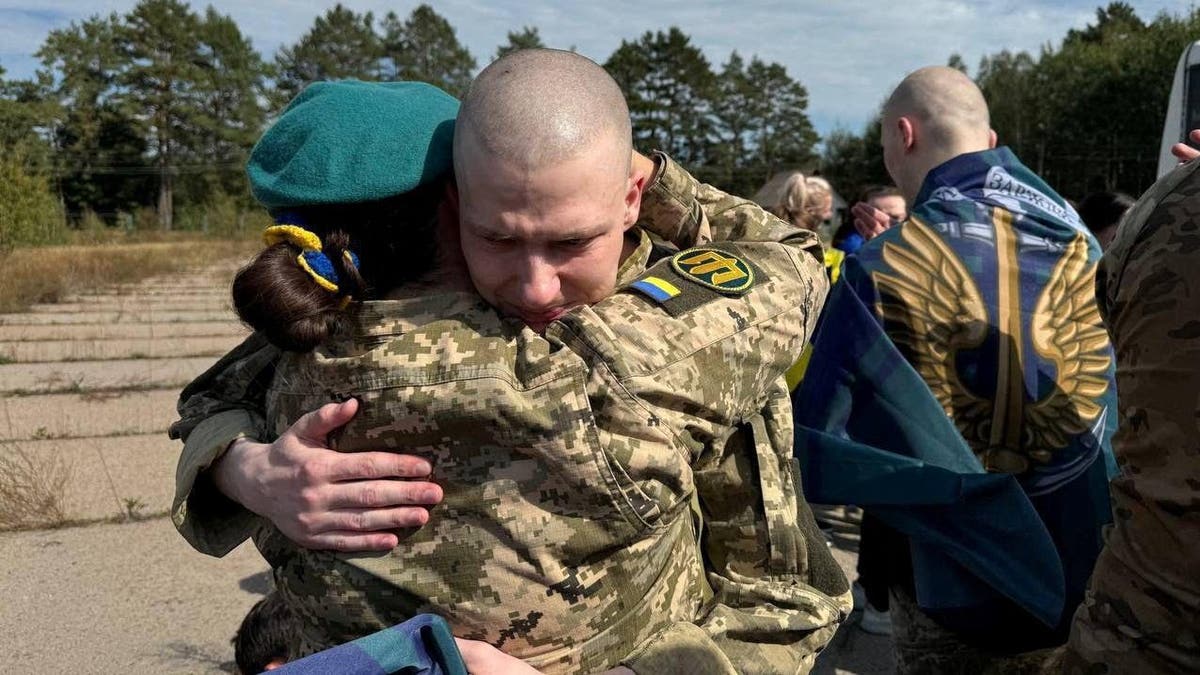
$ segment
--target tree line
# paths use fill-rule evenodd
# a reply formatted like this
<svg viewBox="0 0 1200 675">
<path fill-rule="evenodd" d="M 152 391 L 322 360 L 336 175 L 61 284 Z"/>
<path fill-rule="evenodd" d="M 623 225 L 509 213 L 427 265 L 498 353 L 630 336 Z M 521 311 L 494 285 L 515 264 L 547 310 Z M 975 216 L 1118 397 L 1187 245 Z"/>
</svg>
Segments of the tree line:
<svg viewBox="0 0 1200 675">
<path fill-rule="evenodd" d="M 1078 199 L 1092 191 L 1115 190 L 1137 196 L 1155 180 L 1161 134 L 1176 65 L 1185 46 L 1200 38 L 1200 9 L 1177 15 L 1164 12 L 1147 22 L 1126 2 L 1114 2 L 1097 10 L 1095 21 L 1081 29 L 1071 29 L 1058 45 L 1045 44 L 1037 54 L 1004 50 L 984 57 L 972 74 L 959 56 L 952 55 L 947 63 L 973 76 L 988 101 L 992 122 L 1001 143 L 1012 148 L 1021 160 L 1067 198 Z M 879 149 L 881 129 L 878 116 L 859 133 L 833 132 L 825 139 L 822 163 L 825 173 L 842 191 L 888 180 Z"/>
<path fill-rule="evenodd" d="M 98 15 L 50 32 L 36 54 L 41 66 L 32 79 L 6 79 L 0 67 L 0 150 L 26 173 L 44 176 L 64 212 L 74 218 L 94 213 L 111 222 L 120 214 L 153 209 L 162 230 L 179 227 L 178 215 L 214 206 L 251 205 L 242 168 L 251 146 L 275 114 L 310 81 L 345 78 L 426 81 L 461 97 L 480 63 L 458 39 L 454 27 L 428 5 L 419 5 L 409 15 L 358 13 L 339 4 L 320 15 L 300 38 L 267 59 L 256 51 L 233 19 L 210 8 L 198 12 L 183 0 L 142 0 L 127 14 Z M 683 31 L 672 27 L 623 42 L 604 63 L 628 94 L 638 147 L 661 148 L 693 166 L 702 177 L 738 192 L 752 192 L 769 174 L 783 167 L 815 164 L 817 136 L 807 117 L 807 92 L 781 65 L 734 53 L 717 71 Z M 545 46 L 536 26 L 511 31 L 493 57 L 524 48 Z"/>
<path fill-rule="evenodd" d="M 285 103 L 310 81 L 324 79 L 421 80 L 461 96 L 481 64 L 458 39 L 453 25 L 426 4 L 406 15 L 358 13 L 339 4 L 320 15 L 298 40 L 264 59 L 231 18 L 209 7 L 200 12 L 181 0 L 142 0 L 127 14 L 97 15 L 50 32 L 36 54 L 41 66 L 31 79 L 6 79 L 0 66 L 0 170 L 24 173 L 23 185 L 42 185 L 72 222 L 92 213 L 113 224 L 118 215 L 138 212 L 161 228 L 196 227 L 197 213 L 228 213 L 252 207 L 242 167 L 253 143 Z M 1143 21 L 1127 3 L 1116 2 L 1097 10 L 1095 22 L 1034 54 L 1003 51 L 984 57 L 973 75 L 988 99 L 999 138 L 1064 194 L 1073 198 L 1095 189 L 1117 189 L 1137 194 L 1153 181 L 1161 126 L 1176 60 L 1183 47 L 1200 36 L 1200 10 Z M 793 168 L 821 172 L 849 199 L 864 185 L 889 182 L 880 154 L 878 117 L 861 132 L 834 131 L 821 143 L 808 117 L 808 90 L 780 64 L 733 52 L 723 64 L 712 64 L 684 31 L 674 27 L 623 40 L 603 64 L 627 94 L 637 147 L 664 149 L 705 180 L 736 194 L 750 195 L 777 171 Z M 536 26 L 511 30 L 492 58 L 523 48 L 545 46 Z M 948 63 L 967 71 L 962 59 L 953 54 Z M 22 187 L 22 203 L 47 203 L 29 199 Z"/>
</svg>

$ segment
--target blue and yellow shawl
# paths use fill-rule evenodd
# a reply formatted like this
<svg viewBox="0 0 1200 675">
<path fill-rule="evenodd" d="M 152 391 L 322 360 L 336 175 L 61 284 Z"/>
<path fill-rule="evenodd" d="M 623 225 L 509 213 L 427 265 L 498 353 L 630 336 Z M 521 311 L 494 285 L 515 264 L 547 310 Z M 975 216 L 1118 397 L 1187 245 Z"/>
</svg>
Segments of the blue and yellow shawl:
<svg viewBox="0 0 1200 675">
<path fill-rule="evenodd" d="M 1014 638 L 1027 644 L 1061 642 L 1102 544 L 1101 527 L 1111 521 L 1106 479 L 1116 468 L 1110 448 L 1116 421 L 1113 354 L 1094 299 L 1094 273 L 1100 249 L 1070 206 L 1005 148 L 957 156 L 929 173 L 906 222 L 873 240 L 846 261 L 818 328 L 808 369 L 793 396 L 796 421 L 796 452 L 802 463 L 807 497 L 813 502 L 858 504 L 910 538 L 918 604 L 933 616 L 966 632 L 1014 631 L 1013 616 L 1035 617 L 1026 635 Z"/>
<path fill-rule="evenodd" d="M 272 672 L 287 675 L 325 675 L 331 673 L 342 675 L 388 675 L 396 673 L 407 675 L 467 675 L 466 668 L 447 623 L 437 615 L 421 614 L 403 623 L 355 640 L 286 664 Z"/>
</svg>

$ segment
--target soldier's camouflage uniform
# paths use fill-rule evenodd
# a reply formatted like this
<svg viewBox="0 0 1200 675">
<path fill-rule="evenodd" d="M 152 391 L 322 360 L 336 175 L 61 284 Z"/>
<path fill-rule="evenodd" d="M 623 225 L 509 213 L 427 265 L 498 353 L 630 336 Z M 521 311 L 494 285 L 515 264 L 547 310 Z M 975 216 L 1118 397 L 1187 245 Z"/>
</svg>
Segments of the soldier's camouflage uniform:
<svg viewBox="0 0 1200 675">
<path fill-rule="evenodd" d="M 1102 259 L 1097 279 L 1097 295 L 1116 349 L 1120 423 L 1113 447 L 1122 472 L 1111 484 L 1115 520 L 1093 574 L 1088 595 L 1075 616 L 1066 659 L 1068 673 L 1200 673 L 1200 162 L 1194 161 L 1160 179 L 1128 212 L 1111 246 Z"/>
<path fill-rule="evenodd" d="M 355 305 L 348 336 L 307 355 L 286 354 L 271 377 L 277 353 L 254 338 L 184 391 L 176 433 L 185 437 L 174 516 L 180 530 L 199 550 L 220 556 L 254 530 L 257 544 L 274 568 L 278 590 L 308 619 L 310 650 L 355 638 L 425 611 L 443 615 L 458 636 L 485 640 L 547 672 L 596 672 L 624 662 L 638 672 L 745 673 L 804 672 L 850 610 L 847 582 L 826 547 L 798 490 L 791 452 L 791 410 L 782 375 L 802 348 L 828 290 L 815 237 L 697 181 L 664 158 L 660 177 L 644 197 L 642 225 L 679 246 L 714 240 L 682 259 L 721 265 L 737 257 L 754 282 L 741 292 L 701 286 L 668 258 L 646 266 L 660 254 L 647 235 L 619 271 L 619 292 L 594 306 L 577 308 L 549 327 L 543 337 L 496 313 L 473 294 L 439 293 Z M 446 497 L 426 526 L 411 533 L 390 554 L 350 555 L 306 550 L 220 496 L 200 474 L 239 433 L 269 439 L 318 406 L 351 394 L 361 399 L 360 412 L 330 443 L 339 451 L 394 449 L 429 457 Z M 266 428 L 251 407 L 231 409 L 230 402 L 262 400 L 267 400 Z M 665 293 L 655 300 L 626 285 L 649 278 Z"/>
</svg>

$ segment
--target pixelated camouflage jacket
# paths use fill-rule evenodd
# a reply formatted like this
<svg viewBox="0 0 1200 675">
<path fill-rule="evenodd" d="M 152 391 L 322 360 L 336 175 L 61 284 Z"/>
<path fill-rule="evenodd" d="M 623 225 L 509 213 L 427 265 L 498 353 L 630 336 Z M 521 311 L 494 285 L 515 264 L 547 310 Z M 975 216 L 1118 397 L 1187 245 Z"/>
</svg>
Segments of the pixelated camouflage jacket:
<svg viewBox="0 0 1200 675">
<path fill-rule="evenodd" d="M 1096 564 L 1086 598 L 1076 614 L 1068 650 L 1066 673 L 1200 673 L 1200 500 L 1200 450 L 1196 423 L 1200 415 L 1200 269 L 1197 265 L 1200 242 L 1200 162 L 1192 161 L 1159 179 L 1125 215 L 1111 246 L 1102 258 L 1097 276 L 1097 299 L 1116 349 L 1119 423 L 1113 446 L 1121 473 L 1111 481 L 1114 522 Z"/>
<path fill-rule="evenodd" d="M 348 640 L 426 610 L 445 615 L 459 635 L 488 641 L 548 672 L 581 672 L 625 662 L 644 673 L 684 668 L 690 672 L 796 672 L 807 668 L 846 610 L 845 581 L 822 543 L 795 485 L 790 452 L 790 409 L 780 375 L 801 347 L 826 289 L 811 237 L 695 181 L 668 162 L 643 210 L 665 240 L 693 244 L 709 227 L 718 242 L 657 263 L 636 283 L 597 305 L 574 310 L 540 336 L 498 315 L 472 294 L 447 294 L 357 305 L 351 336 L 309 355 L 285 357 L 267 394 L 270 427 L 281 432 L 303 413 L 340 396 L 356 395 L 362 403 L 358 416 L 331 442 L 344 452 L 389 447 L 430 457 L 447 496 L 429 523 L 387 556 L 350 556 L 299 549 L 270 526 L 255 539 L 276 570 L 279 587 L 321 633 L 311 640 Z M 709 281 L 739 272 L 721 265 L 733 259 L 754 282 L 740 292 L 703 285 L 686 267 L 710 266 Z M 693 493 L 704 519 L 704 572 L 689 504 Z M 650 247 L 641 246 L 633 270 L 644 267 Z"/>
</svg>

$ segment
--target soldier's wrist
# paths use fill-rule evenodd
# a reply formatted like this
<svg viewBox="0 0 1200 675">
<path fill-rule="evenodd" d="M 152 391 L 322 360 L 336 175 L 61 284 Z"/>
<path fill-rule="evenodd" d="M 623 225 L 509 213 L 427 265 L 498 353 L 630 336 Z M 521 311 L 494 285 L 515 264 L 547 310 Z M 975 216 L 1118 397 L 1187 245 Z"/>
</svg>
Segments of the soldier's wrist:
<svg viewBox="0 0 1200 675">
<path fill-rule="evenodd" d="M 269 448 L 269 444 L 263 444 L 245 436 L 240 436 L 229 443 L 224 453 L 213 463 L 208 472 L 214 485 L 221 494 L 248 509 L 254 510 L 248 502 L 249 494 L 245 488 L 251 473 L 248 468 L 256 453 L 260 452 L 265 448 Z"/>
</svg>

